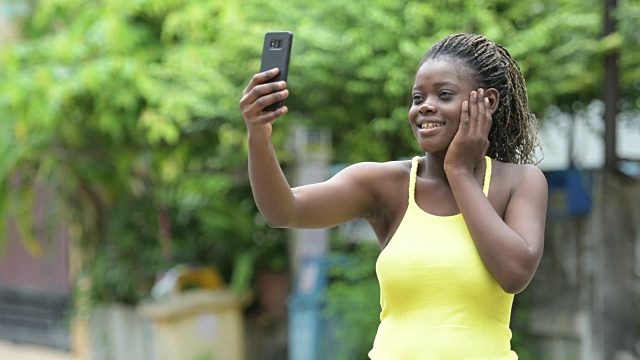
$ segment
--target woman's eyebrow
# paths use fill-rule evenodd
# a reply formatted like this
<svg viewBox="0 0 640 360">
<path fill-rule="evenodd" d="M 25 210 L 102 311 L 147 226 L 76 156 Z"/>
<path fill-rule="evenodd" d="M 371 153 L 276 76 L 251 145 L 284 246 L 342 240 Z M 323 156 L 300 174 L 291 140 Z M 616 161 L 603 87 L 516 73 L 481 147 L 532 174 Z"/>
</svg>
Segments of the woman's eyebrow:
<svg viewBox="0 0 640 360">
<path fill-rule="evenodd" d="M 448 81 L 441 81 L 443 82 L 439 82 L 432 84 L 437 87 L 449 86 L 453 86 L 457 87 L 459 86 L 455 83 Z"/>
<path fill-rule="evenodd" d="M 433 83 L 432 86 L 437 87 L 453 86 L 458 88 L 460 86 L 459 85 L 453 82 L 447 81 L 444 81 L 440 82 Z M 415 85 L 414 85 L 413 89 L 416 90 L 422 89 L 423 85 L 424 84 L 417 84 Z"/>
</svg>

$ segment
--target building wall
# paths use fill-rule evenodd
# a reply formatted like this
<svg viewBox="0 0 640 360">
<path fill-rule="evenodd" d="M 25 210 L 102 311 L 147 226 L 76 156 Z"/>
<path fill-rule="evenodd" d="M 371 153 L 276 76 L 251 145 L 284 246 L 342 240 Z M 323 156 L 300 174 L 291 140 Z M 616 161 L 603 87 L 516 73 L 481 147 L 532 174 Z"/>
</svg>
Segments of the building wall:
<svg viewBox="0 0 640 360">
<path fill-rule="evenodd" d="M 521 296 L 525 296 L 529 301 L 528 328 L 537 341 L 535 346 L 541 359 L 558 360 L 574 359 L 583 360 L 639 359 L 640 339 L 638 334 L 640 289 L 640 258 L 636 249 L 640 249 L 640 180 L 594 170 L 591 191 L 593 198 L 593 208 L 589 215 L 548 220 L 544 255 L 538 271 L 530 285 Z"/>
<path fill-rule="evenodd" d="M 6 1 L 0 0 L 0 46 L 9 41 L 12 41 L 18 38 L 18 33 L 14 25 L 12 25 L 10 20 L 15 11 L 15 7 L 10 7 Z"/>
<path fill-rule="evenodd" d="M 557 112 L 551 112 L 550 116 L 540 121 L 539 135 L 541 148 L 537 152 L 538 157 L 541 161 L 539 167 L 545 171 L 567 169 L 573 160 L 573 165 L 578 168 L 591 169 L 599 169 L 604 166 L 605 158 L 604 129 L 603 115 L 604 107 L 600 101 L 595 101 L 577 115 L 571 116 Z M 618 116 L 617 133 L 617 153 L 620 158 L 640 160 L 640 113 L 625 113 Z"/>
<path fill-rule="evenodd" d="M 27 215 L 33 223 L 31 227 L 35 240 L 30 243 L 20 235 L 15 217 L 0 220 L 7 222 L 6 232 L 1 234 L 3 247 L 0 262 L 0 338 L 61 348 L 69 348 L 69 313 L 71 298 L 71 288 L 69 276 L 69 258 L 68 253 L 69 235 L 61 213 L 55 202 L 55 196 L 49 188 L 43 185 L 34 187 L 35 202 L 31 213 Z M 11 22 L 12 17 L 23 10 L 27 3 L 13 2 L 10 7 L 8 2 L 0 0 L 0 47 L 10 42 L 19 40 L 18 32 Z"/>
</svg>

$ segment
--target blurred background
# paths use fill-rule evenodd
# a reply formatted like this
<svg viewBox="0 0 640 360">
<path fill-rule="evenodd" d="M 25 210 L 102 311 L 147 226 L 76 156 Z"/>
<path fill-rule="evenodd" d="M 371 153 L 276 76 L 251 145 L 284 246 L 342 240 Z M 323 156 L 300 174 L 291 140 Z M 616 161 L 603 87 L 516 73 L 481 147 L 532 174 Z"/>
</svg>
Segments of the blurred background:
<svg viewBox="0 0 640 360">
<path fill-rule="evenodd" d="M 540 119 L 541 163 L 551 187 L 545 253 L 532 285 L 516 297 L 512 318 L 513 344 L 521 359 L 640 360 L 640 2 L 636 0 L 546 0 L 521 2 L 502 0 L 375 0 L 366 2 L 334 0 L 0 0 L 0 217 L 0 359 L 190 360 L 365 359 L 376 331 L 380 308 L 374 266 L 380 248 L 367 226 L 358 220 L 333 229 L 289 231 L 269 228 L 255 208 L 247 176 L 246 130 L 237 104 L 243 89 L 259 68 L 264 32 L 284 29 L 294 33 L 289 82 L 289 114 L 275 124 L 274 143 L 292 185 L 323 181 L 351 162 L 400 160 L 420 153 L 406 120 L 415 70 L 430 45 L 451 33 L 478 32 L 505 46 L 520 65 L 527 81 L 531 108 Z"/>
</svg>

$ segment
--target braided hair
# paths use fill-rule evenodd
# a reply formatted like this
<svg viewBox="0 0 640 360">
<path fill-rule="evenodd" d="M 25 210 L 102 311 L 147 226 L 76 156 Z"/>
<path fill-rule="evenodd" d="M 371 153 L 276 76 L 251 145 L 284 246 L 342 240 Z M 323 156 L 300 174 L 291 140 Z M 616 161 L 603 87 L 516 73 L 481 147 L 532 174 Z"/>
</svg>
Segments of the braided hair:
<svg viewBox="0 0 640 360">
<path fill-rule="evenodd" d="M 443 57 L 460 60 L 467 66 L 481 88 L 494 88 L 499 92 L 500 98 L 498 107 L 492 117 L 493 121 L 488 137 L 490 144 L 486 155 L 497 160 L 512 163 L 537 163 L 534 150 L 539 145 L 537 137 L 537 121 L 535 115 L 529 110 L 527 92 L 523 75 L 518 65 L 505 48 L 480 35 L 468 34 L 455 34 L 445 38 L 431 47 L 421 62 L 420 66 L 429 60 Z"/>
</svg>

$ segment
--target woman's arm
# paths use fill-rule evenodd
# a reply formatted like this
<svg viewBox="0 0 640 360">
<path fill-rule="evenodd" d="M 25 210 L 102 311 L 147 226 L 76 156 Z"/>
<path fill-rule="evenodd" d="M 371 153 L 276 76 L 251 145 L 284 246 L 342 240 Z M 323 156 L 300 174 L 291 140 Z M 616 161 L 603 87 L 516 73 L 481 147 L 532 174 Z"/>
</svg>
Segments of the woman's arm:
<svg viewBox="0 0 640 360">
<path fill-rule="evenodd" d="M 513 190 L 505 210 L 504 219 L 499 216 L 483 192 L 474 175 L 474 167 L 482 162 L 488 147 L 488 135 L 491 124 L 491 115 L 497 104 L 497 96 L 494 89 L 489 89 L 487 98 L 482 88 L 477 92 L 472 92 L 469 101 L 462 104 L 460 128 L 450 146 L 445 159 L 445 170 L 457 204 L 463 216 L 478 251 L 485 265 L 505 292 L 514 293 L 522 291 L 528 284 L 534 275 L 542 256 L 548 192 L 546 179 L 539 169 L 531 165 L 522 165 L 518 184 Z"/>
<path fill-rule="evenodd" d="M 541 171 L 534 166 L 526 165 L 519 184 L 512 194 L 505 211 L 504 220 L 498 215 L 472 174 L 451 172 L 447 174 L 457 203 L 484 264 L 504 290 L 509 293 L 518 293 L 525 289 L 535 273 L 541 259 L 543 248 L 547 201 L 547 182 Z"/>
<path fill-rule="evenodd" d="M 360 164 L 349 167 L 326 182 L 295 188 L 291 188 L 278 162 L 271 139 L 272 123 L 278 118 L 287 113 L 288 109 L 283 107 L 273 112 L 266 112 L 261 109 L 287 97 L 288 91 L 284 82 L 264 84 L 269 79 L 277 75 L 278 69 L 255 75 L 243 93 L 240 105 L 248 131 L 249 175 L 253 196 L 259 210 L 269 225 L 276 227 L 299 228 L 318 228 L 334 226 L 362 216 L 369 207 L 373 206 L 373 197 L 368 186 L 368 176 L 376 167 L 372 164 Z"/>
</svg>

